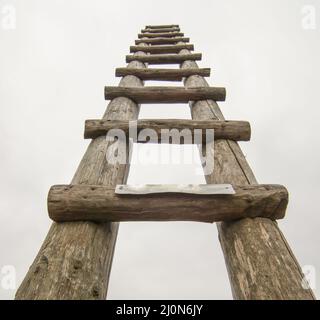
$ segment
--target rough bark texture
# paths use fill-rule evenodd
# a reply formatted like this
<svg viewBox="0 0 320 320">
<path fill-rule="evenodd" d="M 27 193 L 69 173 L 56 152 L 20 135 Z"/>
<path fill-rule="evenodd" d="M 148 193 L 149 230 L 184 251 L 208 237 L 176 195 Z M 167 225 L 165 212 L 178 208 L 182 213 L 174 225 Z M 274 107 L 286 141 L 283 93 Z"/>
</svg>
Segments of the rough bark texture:
<svg viewBox="0 0 320 320">
<path fill-rule="evenodd" d="M 246 218 L 238 221 L 218 224 L 219 237 L 225 258 L 234 298 L 243 299 L 315 299 L 312 290 L 302 288 L 303 274 L 299 265 L 276 222 L 265 218 Z M 213 174 L 205 176 L 208 183 L 253 184 L 257 182 L 240 148 L 236 142 L 225 140 L 218 140 L 214 142 L 215 168 Z M 224 119 L 219 107 L 213 100 L 204 100 L 190 104 L 192 116 L 195 120 Z M 207 87 L 208 85 L 204 78 L 197 76 L 191 76 L 185 80 L 185 87 L 202 86 Z M 180 67 L 185 68 L 194 68 L 198 65 L 192 61 L 186 61 Z M 188 50 L 182 50 L 181 54 L 188 54 Z"/>
<path fill-rule="evenodd" d="M 48 300 L 55 299 L 59 300 L 76 299 L 105 299 L 106 296 L 114 249 L 118 228 L 118 223 L 71 222 L 73 223 L 53 223 L 51 228 L 38 254 L 16 294 L 16 299 L 43 299 Z M 126 181 L 128 169 L 127 165 L 111 165 L 106 162 L 105 151 L 113 146 L 103 137 L 99 137 L 91 142 L 78 168 L 72 181 L 73 184 L 97 184 L 113 186 Z M 113 120 L 131 120 L 138 118 L 139 106 L 127 98 L 118 98 L 111 101 L 103 118 Z M 120 86 L 143 86 L 141 80 L 133 76 L 126 76 L 120 82 Z M 133 62 L 127 67 L 145 68 L 145 65 L 139 62 Z M 140 55 L 145 53 L 136 53 Z"/>
<path fill-rule="evenodd" d="M 210 68 L 194 69 L 187 70 L 181 69 L 158 69 L 154 68 L 150 69 L 126 68 L 116 68 L 116 77 L 122 77 L 128 75 L 133 75 L 138 77 L 143 80 L 171 81 L 181 81 L 185 77 L 192 75 L 200 75 L 204 77 L 210 76 Z"/>
<path fill-rule="evenodd" d="M 167 37 L 171 38 L 174 37 L 183 37 L 184 35 L 184 33 L 176 32 L 171 32 L 165 33 L 166 32 L 162 33 L 142 33 L 138 34 L 138 38 L 146 38 L 144 37 L 150 38 Z"/>
<path fill-rule="evenodd" d="M 137 45 L 143 43 L 156 45 L 154 44 L 171 44 L 181 42 L 188 42 L 191 40 L 188 38 L 164 38 L 158 37 L 160 38 L 147 39 L 147 38 L 136 40 L 135 39 L 135 44 Z"/>
<path fill-rule="evenodd" d="M 167 55 L 161 54 L 156 54 L 145 56 L 140 56 L 136 58 L 132 55 L 127 55 L 126 58 L 126 62 L 136 61 L 134 60 L 138 58 L 137 62 L 138 61 L 151 64 L 174 64 L 181 63 L 186 60 L 201 60 L 202 56 L 201 53 L 195 53 L 193 54 L 180 55 L 178 54 L 171 54 Z"/>
<path fill-rule="evenodd" d="M 248 217 L 254 217 L 258 216 L 273 219 L 280 219 L 284 217 L 288 201 L 288 193 L 284 187 L 275 185 L 234 186 L 236 193 L 232 195 L 207 195 L 172 193 L 161 193 L 141 195 L 117 195 L 112 187 L 81 185 L 56 185 L 51 188 L 48 197 L 48 211 L 51 219 L 58 222 L 90 220 L 98 222 L 115 221 L 190 221 L 207 222 L 228 221 Z"/>
<path fill-rule="evenodd" d="M 130 52 L 139 52 L 137 51 L 147 52 L 153 54 L 161 54 L 178 53 L 183 49 L 194 50 L 194 45 L 192 44 L 181 44 L 179 45 L 160 45 L 144 46 L 130 46 Z"/>
<path fill-rule="evenodd" d="M 157 28 L 142 29 L 141 32 L 144 33 L 157 33 L 174 32 L 180 32 L 180 28 L 176 27 L 173 27 L 169 28 L 161 28 L 155 29 Z"/>
<path fill-rule="evenodd" d="M 195 129 L 199 129 L 202 130 L 202 143 L 206 143 L 206 129 L 214 129 L 214 139 L 227 139 L 237 141 L 246 141 L 250 140 L 251 131 L 249 122 L 243 121 L 229 121 L 213 120 L 203 121 L 176 119 L 156 119 L 154 120 L 144 119 L 136 121 L 136 132 L 132 133 L 139 135 L 140 131 L 146 129 L 151 129 L 158 136 L 157 142 L 163 142 L 163 138 L 174 134 L 179 139 L 171 141 L 174 143 L 194 143 Z M 128 121 L 86 120 L 84 138 L 91 139 L 107 134 L 109 130 L 118 129 L 124 132 L 128 137 L 130 124 Z M 180 139 L 180 133 L 183 134 L 185 129 L 189 130 L 185 133 L 185 137 L 190 139 Z M 139 136 L 138 139 L 134 139 L 134 141 L 139 141 Z M 135 138 L 132 135 L 131 138 Z"/>
<path fill-rule="evenodd" d="M 105 99 L 113 99 L 117 97 L 126 97 L 131 99 L 139 103 L 186 103 L 192 101 L 207 99 L 212 99 L 216 101 L 224 101 L 226 96 L 225 88 L 211 87 L 186 88 L 182 87 L 172 87 L 150 86 L 142 88 L 122 87 L 111 87 L 105 86 Z"/>
</svg>

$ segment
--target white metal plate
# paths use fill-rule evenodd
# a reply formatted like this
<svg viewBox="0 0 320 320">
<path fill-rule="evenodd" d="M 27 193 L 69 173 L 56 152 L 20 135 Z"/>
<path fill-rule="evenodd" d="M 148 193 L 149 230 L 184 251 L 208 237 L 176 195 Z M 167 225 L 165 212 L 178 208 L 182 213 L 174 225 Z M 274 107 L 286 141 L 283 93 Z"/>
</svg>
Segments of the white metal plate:
<svg viewBox="0 0 320 320">
<path fill-rule="evenodd" d="M 148 184 L 144 185 L 117 185 L 115 191 L 116 194 L 126 194 L 139 195 L 146 194 L 169 193 L 186 193 L 193 194 L 214 195 L 223 194 L 228 195 L 235 194 L 235 190 L 233 188 L 231 184 L 189 184 L 185 185 L 181 184 Z"/>
</svg>

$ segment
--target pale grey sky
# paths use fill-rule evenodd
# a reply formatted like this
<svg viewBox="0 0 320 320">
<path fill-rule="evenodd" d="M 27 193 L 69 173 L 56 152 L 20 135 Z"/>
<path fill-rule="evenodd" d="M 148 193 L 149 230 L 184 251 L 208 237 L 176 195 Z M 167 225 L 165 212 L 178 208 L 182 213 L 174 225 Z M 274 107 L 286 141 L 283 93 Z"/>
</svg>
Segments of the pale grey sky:
<svg viewBox="0 0 320 320">
<path fill-rule="evenodd" d="M 287 186 L 290 193 L 290 202 L 286 219 L 279 223 L 301 265 L 313 265 L 316 271 L 316 294 L 320 293 L 320 269 L 319 244 L 320 208 L 317 199 L 319 192 L 320 135 L 318 130 L 320 113 L 319 99 L 320 69 L 320 2 L 315 0 L 200 0 L 196 2 L 175 1 L 37 0 L 0 0 L 0 23 L 4 16 L 3 7 L 12 6 L 16 11 L 16 29 L 8 30 L 0 25 L 0 91 L 1 174 L 0 193 L 0 269 L 9 264 L 16 268 L 18 286 L 38 251 L 51 223 L 47 215 L 46 200 L 49 187 L 54 184 L 69 183 L 88 144 L 83 138 L 84 120 L 102 117 L 106 106 L 103 96 L 103 85 L 117 85 L 119 81 L 114 75 L 114 69 L 125 65 L 125 58 L 139 31 L 147 24 L 179 24 L 182 30 L 195 46 L 195 51 L 204 53 L 199 66 L 212 68 L 211 85 L 227 87 L 227 101 L 219 104 L 227 119 L 251 121 L 252 140 L 241 145 L 260 183 L 279 183 Z M 110 283 L 109 298 L 159 298 L 230 299 L 231 293 L 215 225 L 191 223 L 123 223 L 120 228 Z M 195 172 L 195 166 L 178 165 L 160 166 L 133 165 L 128 183 L 200 183 L 205 180 Z M 188 105 L 148 105 L 141 108 L 140 118 L 190 118 Z M 302 27 L 304 5 L 314 5 L 315 30 L 307 30 Z M 0 286 L 0 299 L 10 299 L 14 297 L 15 290 L 6 290 Z"/>
</svg>

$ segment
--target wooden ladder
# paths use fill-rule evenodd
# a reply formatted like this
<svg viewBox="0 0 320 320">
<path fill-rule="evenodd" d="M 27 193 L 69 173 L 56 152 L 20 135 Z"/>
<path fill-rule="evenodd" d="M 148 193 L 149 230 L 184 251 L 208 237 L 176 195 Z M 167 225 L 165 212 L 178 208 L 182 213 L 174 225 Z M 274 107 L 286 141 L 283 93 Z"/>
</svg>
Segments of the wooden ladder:
<svg viewBox="0 0 320 320">
<path fill-rule="evenodd" d="M 148 26 L 139 34 L 134 46 L 130 47 L 131 55 L 126 56 L 127 68 L 116 68 L 116 76 L 122 78 L 118 87 L 105 87 L 105 98 L 111 100 L 101 120 L 86 120 L 84 137 L 92 140 L 70 184 L 53 186 L 48 194 L 48 212 L 54 222 L 38 254 L 16 294 L 16 299 L 105 299 L 118 229 L 119 221 L 144 221 L 148 220 L 163 221 L 190 221 L 217 222 L 220 242 L 225 258 L 234 299 L 314 299 L 313 292 L 303 285 L 303 273 L 275 220 L 284 217 L 289 195 L 283 186 L 258 184 L 237 142 L 250 140 L 250 124 L 244 121 L 226 121 L 217 103 L 225 100 L 226 93 L 224 88 L 209 87 L 204 77 L 210 76 L 210 69 L 198 67 L 196 61 L 201 59 L 201 54 L 189 52 L 194 49 L 177 25 Z M 118 194 L 114 188 L 125 188 L 129 169 L 129 163 L 110 163 L 106 158 L 106 153 L 113 150 L 115 143 L 105 138 L 113 129 L 121 129 L 127 138 L 133 120 L 138 133 L 149 127 L 159 134 L 164 130 L 179 129 L 191 129 L 192 135 L 190 142 L 168 140 L 169 143 L 195 143 L 195 130 L 214 129 L 214 140 L 206 142 L 207 153 L 214 153 L 214 171 L 204 175 L 208 186 L 197 186 L 205 195 L 173 188 L 173 192 L 168 192 L 167 186 L 151 186 L 146 194 Z M 188 102 L 191 108 L 192 120 L 138 119 L 139 103 L 177 103 Z M 185 87 L 144 87 L 144 80 L 183 81 Z M 217 184 L 231 184 L 236 194 L 206 194 L 209 189 L 215 188 Z M 147 68 L 148 64 L 180 64 L 180 69 Z M 117 139 L 118 147 L 128 145 L 128 139 Z M 129 159 L 128 147 L 125 155 Z M 164 188 L 165 193 L 158 189 Z"/>
</svg>

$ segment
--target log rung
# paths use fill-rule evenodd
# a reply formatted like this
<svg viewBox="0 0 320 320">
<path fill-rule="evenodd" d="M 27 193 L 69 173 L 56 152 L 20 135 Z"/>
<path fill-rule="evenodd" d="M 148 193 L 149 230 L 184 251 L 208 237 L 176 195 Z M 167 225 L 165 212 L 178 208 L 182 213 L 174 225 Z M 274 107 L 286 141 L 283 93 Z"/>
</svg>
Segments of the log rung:
<svg viewBox="0 0 320 320">
<path fill-rule="evenodd" d="M 170 25 L 146 25 L 145 28 L 148 29 L 152 29 L 169 28 L 178 27 L 180 26 L 176 24 L 172 24 Z"/>
<path fill-rule="evenodd" d="M 147 68 L 143 69 L 135 68 L 117 68 L 115 73 L 117 77 L 123 77 L 129 75 L 133 75 L 143 80 L 147 80 L 170 81 L 180 81 L 184 78 L 194 75 L 198 75 L 204 77 L 209 77 L 211 72 L 210 68 L 178 69 L 165 69 Z"/>
<path fill-rule="evenodd" d="M 48 196 L 48 210 L 50 218 L 56 222 L 79 221 L 95 221 L 99 222 L 112 221 L 190 221 L 207 222 L 230 221 L 245 218 L 261 217 L 273 219 L 280 219 L 284 217 L 288 201 L 288 193 L 285 187 L 277 185 L 265 185 L 233 186 L 236 194 L 230 195 L 214 195 L 174 193 L 162 193 L 138 195 L 117 195 L 113 187 L 97 185 L 57 185 L 50 188 Z"/>
<path fill-rule="evenodd" d="M 154 29 L 143 29 L 142 28 L 141 33 L 159 33 L 176 32 L 180 32 L 180 28 L 174 27 L 170 28 L 166 28 Z"/>
<path fill-rule="evenodd" d="M 128 137 L 132 138 L 134 142 L 146 142 L 146 134 L 149 138 L 148 133 L 155 137 L 149 142 L 160 143 L 189 144 L 197 143 L 200 135 L 202 144 L 208 142 L 213 138 L 207 133 L 206 129 L 214 129 L 214 139 L 225 139 L 237 141 L 250 141 L 251 131 L 249 122 L 240 121 L 204 120 L 202 121 L 175 119 L 143 119 L 138 121 L 106 120 L 86 120 L 84 138 L 87 139 L 93 139 L 106 134 L 111 130 L 120 130 Z M 139 135 L 142 130 L 146 130 L 143 135 Z"/>
<path fill-rule="evenodd" d="M 175 87 L 163 87 L 159 86 L 151 87 L 143 87 L 139 88 L 127 87 L 105 86 L 105 100 L 111 100 L 118 97 L 126 97 L 138 103 L 188 103 L 189 101 L 193 101 L 204 100 L 208 99 L 216 101 L 225 101 L 226 96 L 226 92 L 225 88 L 219 87 L 199 87 L 195 88 Z"/>
<path fill-rule="evenodd" d="M 142 51 L 140 52 L 145 52 L 153 54 L 158 54 L 165 53 L 163 54 L 172 53 L 178 53 L 182 50 L 185 49 L 190 50 L 194 50 L 194 45 L 190 44 L 181 44 L 179 45 L 164 45 L 144 46 L 130 46 L 130 52 L 132 53 Z"/>
<path fill-rule="evenodd" d="M 195 61 L 197 60 L 201 60 L 202 56 L 201 53 L 195 53 L 191 54 L 157 54 L 140 56 L 132 55 L 127 55 L 126 58 L 126 62 L 129 63 L 132 61 L 138 61 L 147 63 L 152 64 L 179 64 L 187 60 L 191 60 Z"/>
<path fill-rule="evenodd" d="M 163 33 L 140 33 L 138 34 L 138 38 L 146 38 L 144 37 L 150 38 L 167 37 L 183 37 L 184 35 L 184 33 L 178 32 L 167 32 Z"/>
<path fill-rule="evenodd" d="M 160 38 L 142 39 L 135 40 L 135 44 L 137 45 L 143 43 L 155 45 L 158 44 L 171 44 L 181 42 L 189 42 L 190 40 L 190 38 L 183 37 L 173 38 L 164 38 L 158 37 Z"/>
</svg>

